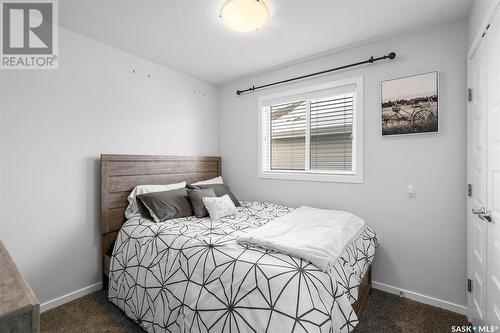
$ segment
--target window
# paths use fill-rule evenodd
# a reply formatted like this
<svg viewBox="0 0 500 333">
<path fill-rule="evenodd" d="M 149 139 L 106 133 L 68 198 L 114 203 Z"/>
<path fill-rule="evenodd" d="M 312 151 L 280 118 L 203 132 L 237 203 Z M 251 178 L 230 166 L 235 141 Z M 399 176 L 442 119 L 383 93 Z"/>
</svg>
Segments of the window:
<svg viewBox="0 0 500 333">
<path fill-rule="evenodd" d="M 259 98 L 260 116 L 260 155 L 259 176 L 263 178 L 292 179 L 303 180 L 348 182 L 359 183 L 363 181 L 362 140 L 362 77 L 329 83 L 265 97 Z"/>
</svg>

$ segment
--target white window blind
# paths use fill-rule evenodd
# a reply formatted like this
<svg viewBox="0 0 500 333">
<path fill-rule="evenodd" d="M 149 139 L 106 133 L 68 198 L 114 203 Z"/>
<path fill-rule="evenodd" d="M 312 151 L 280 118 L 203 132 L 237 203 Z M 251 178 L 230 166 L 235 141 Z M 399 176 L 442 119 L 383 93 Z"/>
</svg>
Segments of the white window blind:
<svg viewBox="0 0 500 333">
<path fill-rule="evenodd" d="M 315 170 L 348 171 L 352 171 L 352 153 L 353 147 L 352 143 L 353 139 L 352 135 L 354 94 L 346 94 L 344 95 L 334 96 L 312 100 L 310 102 L 310 169 Z"/>
<path fill-rule="evenodd" d="M 288 96 L 284 95 L 275 96 L 260 102 L 262 107 L 261 128 L 262 134 L 261 149 L 262 157 L 260 174 L 279 175 L 282 179 L 284 174 L 307 175 L 333 175 L 352 176 L 359 176 L 356 181 L 362 180 L 359 168 L 362 162 L 362 150 L 360 153 L 360 144 L 356 137 L 357 113 L 359 104 L 358 95 L 359 81 L 354 81 L 358 84 L 349 84 L 326 89 L 310 90 L 305 93 L 298 93 L 294 92 Z"/>
<path fill-rule="evenodd" d="M 270 127 L 271 143 L 270 164 L 272 170 L 305 170 L 306 156 L 305 158 L 306 114 L 306 101 L 296 101 L 288 103 L 278 104 L 270 106 Z"/>
</svg>

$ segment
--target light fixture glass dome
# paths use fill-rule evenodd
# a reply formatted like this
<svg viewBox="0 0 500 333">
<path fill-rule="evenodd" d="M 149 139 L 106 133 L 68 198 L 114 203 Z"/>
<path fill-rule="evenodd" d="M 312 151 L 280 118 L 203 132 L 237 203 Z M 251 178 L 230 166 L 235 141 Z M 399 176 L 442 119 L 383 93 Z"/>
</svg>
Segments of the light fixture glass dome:
<svg viewBox="0 0 500 333">
<path fill-rule="evenodd" d="M 225 25 L 232 29 L 242 32 L 248 32 L 261 29 L 266 23 L 268 21 L 270 14 L 269 8 L 264 0 L 228 0 L 223 5 L 220 12 L 220 16 Z"/>
</svg>

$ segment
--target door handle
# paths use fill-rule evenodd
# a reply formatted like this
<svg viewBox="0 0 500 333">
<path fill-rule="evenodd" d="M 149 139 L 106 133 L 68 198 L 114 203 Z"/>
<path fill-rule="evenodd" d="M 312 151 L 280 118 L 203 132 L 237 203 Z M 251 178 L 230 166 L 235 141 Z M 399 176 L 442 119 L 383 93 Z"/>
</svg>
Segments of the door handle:
<svg viewBox="0 0 500 333">
<path fill-rule="evenodd" d="M 484 209 L 486 208 L 482 207 L 479 209 L 474 209 L 473 207 L 472 212 L 473 214 L 478 215 L 484 214 L 486 210 Z"/>
<path fill-rule="evenodd" d="M 472 209 L 472 213 L 476 215 L 482 220 L 489 221 L 487 222 L 492 222 L 492 220 L 491 211 L 487 210 L 483 207 L 479 208 L 481 209 Z"/>
</svg>

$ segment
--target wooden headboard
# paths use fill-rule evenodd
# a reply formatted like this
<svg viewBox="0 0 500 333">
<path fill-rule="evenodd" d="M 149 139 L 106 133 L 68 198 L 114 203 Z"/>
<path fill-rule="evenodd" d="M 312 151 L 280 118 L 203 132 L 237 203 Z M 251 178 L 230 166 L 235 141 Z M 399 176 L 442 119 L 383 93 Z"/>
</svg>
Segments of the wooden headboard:
<svg viewBox="0 0 500 333">
<path fill-rule="evenodd" d="M 142 185 L 169 184 L 184 181 L 188 183 L 209 179 L 221 175 L 221 157 L 195 156 L 164 156 L 142 155 L 118 155 L 102 154 L 101 159 L 101 223 L 102 243 L 103 265 L 106 265 L 104 261 L 105 255 L 110 249 L 125 219 L 124 213 L 128 204 L 127 197 L 136 185 Z"/>
</svg>

